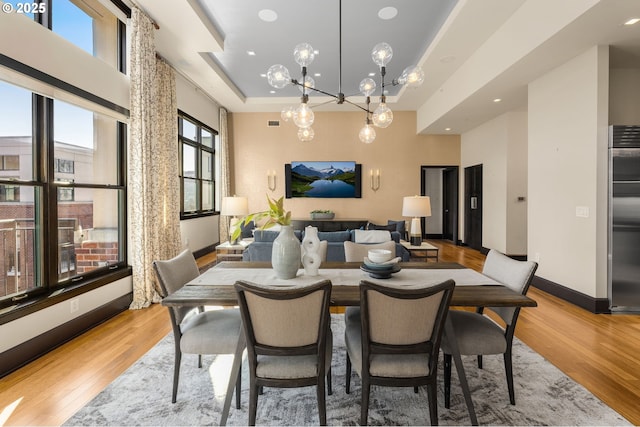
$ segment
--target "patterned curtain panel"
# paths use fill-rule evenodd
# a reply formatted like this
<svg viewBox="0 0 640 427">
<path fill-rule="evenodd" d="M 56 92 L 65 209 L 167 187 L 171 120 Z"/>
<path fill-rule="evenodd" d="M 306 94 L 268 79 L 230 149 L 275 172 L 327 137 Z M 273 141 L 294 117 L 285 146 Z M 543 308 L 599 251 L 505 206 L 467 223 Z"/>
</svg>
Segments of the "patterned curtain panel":
<svg viewBox="0 0 640 427">
<path fill-rule="evenodd" d="M 228 138 L 227 117 L 227 110 L 220 106 L 219 113 L 219 118 L 220 158 L 220 202 L 222 198 L 228 196 L 232 196 L 231 192 L 230 175 L 230 151 Z M 230 218 L 227 216 L 220 216 L 219 236 L 221 242 L 225 240 L 229 237 L 229 230 Z"/>
<path fill-rule="evenodd" d="M 133 272 L 133 301 L 130 308 L 135 309 L 147 307 L 152 303 L 161 301 L 156 289 L 155 278 L 152 268 L 152 262 L 157 259 L 168 259 L 178 254 L 181 247 L 179 226 L 180 198 L 178 173 L 177 132 L 177 109 L 175 75 L 171 67 L 156 57 L 154 41 L 154 30 L 152 22 L 142 11 L 134 7 L 132 11 L 131 60 L 131 108 L 129 154 L 129 175 L 128 179 L 130 255 Z"/>
</svg>

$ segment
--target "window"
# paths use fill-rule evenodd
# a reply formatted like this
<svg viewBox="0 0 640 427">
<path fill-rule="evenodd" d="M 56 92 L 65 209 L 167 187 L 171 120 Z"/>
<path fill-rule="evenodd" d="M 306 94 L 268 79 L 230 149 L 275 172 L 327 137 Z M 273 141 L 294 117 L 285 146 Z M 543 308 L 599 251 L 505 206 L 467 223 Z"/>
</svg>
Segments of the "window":
<svg viewBox="0 0 640 427">
<path fill-rule="evenodd" d="M 6 171 L 10 170 L 14 171 L 19 169 L 19 155 L 2 155 L 0 158 L 0 170 Z"/>
<path fill-rule="evenodd" d="M 218 136 L 217 132 L 184 113 L 179 112 L 178 124 L 179 132 L 178 138 L 179 142 L 181 171 L 180 170 L 182 200 L 181 213 L 181 218 L 185 218 L 209 214 L 213 214 L 215 207 L 215 173 L 214 169 L 215 161 L 215 149 L 217 145 Z"/>
<path fill-rule="evenodd" d="M 25 76 L 38 81 L 34 87 L 47 85 L 55 90 L 45 92 L 68 91 L 72 96 L 64 99 L 84 98 L 79 102 L 84 108 L 41 95 L 0 79 L 0 314 L 4 308 L 16 305 L 16 301 L 26 302 L 66 289 L 86 286 L 91 289 L 109 281 L 113 271 L 126 266 L 126 125 L 113 117 L 121 117 L 125 109 L 51 77 L 44 71 L 34 71 L 0 58 L 10 81 L 23 81 Z M 34 3 L 51 15 L 49 20 L 40 12 L 30 13 L 34 20 L 48 27 L 61 36 L 123 72 L 125 66 L 126 26 L 97 0 L 43 0 Z M 106 108 L 117 112 L 113 116 L 104 114 Z M 14 7 L 24 3 L 10 1 Z M 115 6 L 126 12 L 117 2 Z M 93 109 L 94 102 L 100 105 Z"/>
</svg>

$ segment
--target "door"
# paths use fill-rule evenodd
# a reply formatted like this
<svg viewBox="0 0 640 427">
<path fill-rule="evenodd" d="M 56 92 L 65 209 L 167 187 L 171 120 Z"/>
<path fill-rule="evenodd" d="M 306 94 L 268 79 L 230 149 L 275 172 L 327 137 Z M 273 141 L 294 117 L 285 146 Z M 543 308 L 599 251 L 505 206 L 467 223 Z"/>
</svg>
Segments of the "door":
<svg viewBox="0 0 640 427">
<path fill-rule="evenodd" d="M 478 250 L 482 250 L 482 165 L 476 165 L 474 166 L 465 168 L 465 243 L 470 247 Z"/>
<path fill-rule="evenodd" d="M 443 171 L 443 192 L 443 205 L 442 228 L 442 238 L 457 243 L 458 237 L 458 230 L 457 226 L 458 222 L 458 167 L 453 168 L 445 168 Z"/>
</svg>

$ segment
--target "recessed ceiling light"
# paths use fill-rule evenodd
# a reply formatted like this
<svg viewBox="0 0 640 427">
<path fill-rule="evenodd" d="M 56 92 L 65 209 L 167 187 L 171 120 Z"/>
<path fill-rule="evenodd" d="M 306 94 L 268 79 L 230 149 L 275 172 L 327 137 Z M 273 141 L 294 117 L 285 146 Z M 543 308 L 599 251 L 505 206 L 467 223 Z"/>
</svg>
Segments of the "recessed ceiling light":
<svg viewBox="0 0 640 427">
<path fill-rule="evenodd" d="M 259 17 L 262 21 L 267 22 L 274 22 L 278 17 L 277 13 L 275 11 L 268 9 L 263 9 L 258 12 Z"/>
<path fill-rule="evenodd" d="M 367 75 L 370 77 L 372 77 L 377 76 L 375 75 L 377 74 L 372 72 Z"/>
<path fill-rule="evenodd" d="M 317 55 L 319 54 L 319 50 L 315 49 L 317 50 L 314 50 L 314 54 Z"/>
<path fill-rule="evenodd" d="M 268 76 L 264 73 L 262 73 L 261 72 L 260 77 L 265 78 Z"/>
<path fill-rule="evenodd" d="M 394 7 L 388 6 L 390 7 L 385 7 L 379 10 L 378 13 L 378 17 L 383 20 L 389 20 L 394 18 L 398 14 L 398 10 Z"/>
<path fill-rule="evenodd" d="M 633 25 L 639 22 L 640 22 L 640 18 L 632 18 L 625 22 L 624 25 Z"/>
<path fill-rule="evenodd" d="M 451 131 L 451 128 L 447 127 L 446 129 L 445 127 L 445 131 Z"/>
<path fill-rule="evenodd" d="M 256 55 L 255 51 L 248 50 L 246 53 L 248 53 L 246 54 L 250 56 L 254 56 Z"/>
<path fill-rule="evenodd" d="M 502 101 L 502 99 L 500 98 L 496 98 L 492 101 L 495 103 L 498 103 Z"/>
<path fill-rule="evenodd" d="M 275 94 L 276 92 L 274 90 L 270 90 L 269 94 L 270 93 L 271 94 Z"/>
<path fill-rule="evenodd" d="M 314 73 L 314 77 L 320 77 L 321 75 L 321 73 Z"/>
</svg>

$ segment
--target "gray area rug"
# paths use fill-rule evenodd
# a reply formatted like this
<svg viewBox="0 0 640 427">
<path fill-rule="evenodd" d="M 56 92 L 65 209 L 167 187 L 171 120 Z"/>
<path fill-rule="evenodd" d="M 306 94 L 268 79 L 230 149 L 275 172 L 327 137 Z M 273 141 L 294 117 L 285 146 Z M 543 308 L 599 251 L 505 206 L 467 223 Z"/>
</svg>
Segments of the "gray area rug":
<svg viewBox="0 0 640 427">
<path fill-rule="evenodd" d="M 67 426 L 104 425 L 218 425 L 231 363 L 231 356 L 205 356 L 202 369 L 197 369 L 197 355 L 184 355 L 176 404 L 171 403 L 173 363 L 173 337 L 170 333 L 88 404 L 66 422 Z M 516 406 L 509 405 L 502 356 L 486 356 L 483 370 L 476 369 L 475 357 L 463 357 L 479 423 L 485 425 L 630 425 L 628 421 L 521 342 L 514 339 L 514 359 Z M 266 389 L 258 401 L 257 424 L 262 425 L 318 425 L 315 386 L 295 389 Z M 426 390 L 422 387 L 417 395 L 412 388 L 385 388 L 373 386 L 368 420 L 371 425 L 429 425 Z M 332 315 L 332 329 L 334 334 L 333 371 L 333 394 L 327 397 L 327 424 L 332 425 L 358 425 L 360 416 L 360 380 L 354 372 L 350 395 L 344 392 L 345 359 L 343 319 L 341 315 Z M 454 368 L 452 376 L 452 398 L 450 410 L 443 407 L 442 380 L 439 385 L 438 412 L 440 425 L 468 425 L 470 422 Z M 242 408 L 236 410 L 234 398 L 227 425 L 246 425 L 248 421 L 248 375 L 245 361 L 243 373 Z"/>
</svg>

